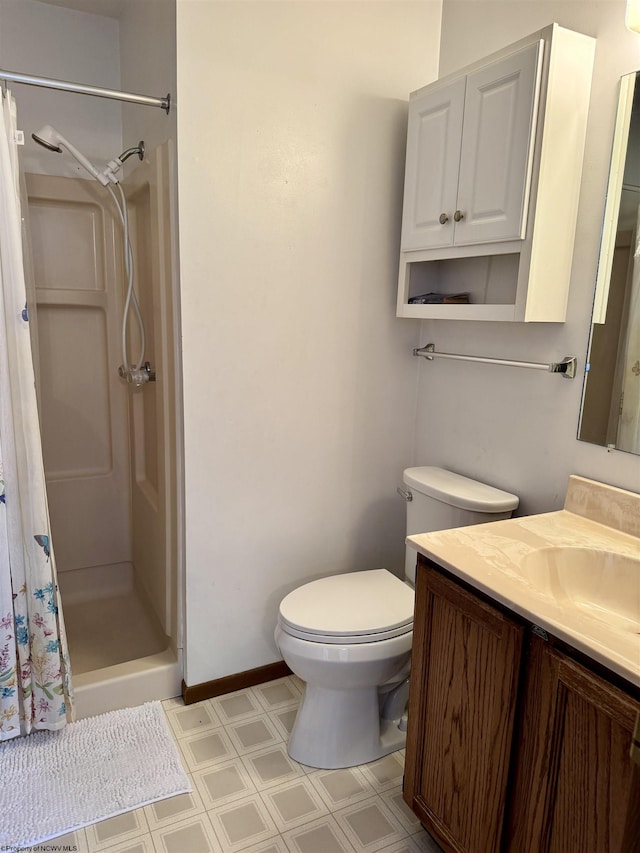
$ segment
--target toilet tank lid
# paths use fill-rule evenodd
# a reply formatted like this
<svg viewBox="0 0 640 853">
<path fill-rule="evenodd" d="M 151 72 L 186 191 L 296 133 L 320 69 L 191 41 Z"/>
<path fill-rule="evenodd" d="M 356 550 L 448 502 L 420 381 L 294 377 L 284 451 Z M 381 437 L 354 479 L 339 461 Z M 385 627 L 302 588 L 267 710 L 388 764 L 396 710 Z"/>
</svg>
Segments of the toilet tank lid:
<svg viewBox="0 0 640 853">
<path fill-rule="evenodd" d="M 403 477 L 405 484 L 411 486 L 421 493 L 427 495 L 447 504 L 466 510 L 490 513 L 501 513 L 515 510 L 520 502 L 517 496 L 458 474 L 438 467 L 425 466 L 405 469 Z"/>
</svg>

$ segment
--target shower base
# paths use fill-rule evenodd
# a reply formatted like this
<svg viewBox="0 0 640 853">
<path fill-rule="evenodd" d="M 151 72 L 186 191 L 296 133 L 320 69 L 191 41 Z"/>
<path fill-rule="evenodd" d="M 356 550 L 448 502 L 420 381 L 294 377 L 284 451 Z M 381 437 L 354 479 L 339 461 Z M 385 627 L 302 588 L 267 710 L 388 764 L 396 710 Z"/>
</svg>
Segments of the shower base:
<svg viewBox="0 0 640 853">
<path fill-rule="evenodd" d="M 149 701 L 181 696 L 182 669 L 182 653 L 168 649 L 156 654 L 77 675 L 72 672 L 75 706 L 77 719 L 94 716 L 113 710 L 140 705 Z"/>
<path fill-rule="evenodd" d="M 130 566 L 108 567 L 112 582 L 109 591 L 99 580 L 107 575 L 103 566 L 99 571 L 84 570 L 59 574 L 59 579 L 71 664 L 76 713 L 78 719 L 154 700 L 174 697 L 181 693 L 182 665 L 180 653 L 173 650 L 156 619 L 133 584 Z"/>
</svg>

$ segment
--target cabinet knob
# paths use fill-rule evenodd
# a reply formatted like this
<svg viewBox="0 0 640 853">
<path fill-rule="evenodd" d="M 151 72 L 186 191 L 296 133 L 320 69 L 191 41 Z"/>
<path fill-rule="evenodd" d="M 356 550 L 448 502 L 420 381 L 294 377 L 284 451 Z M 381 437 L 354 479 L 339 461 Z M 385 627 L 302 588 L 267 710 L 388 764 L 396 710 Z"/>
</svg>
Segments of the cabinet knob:
<svg viewBox="0 0 640 853">
<path fill-rule="evenodd" d="M 449 221 L 449 216 L 445 213 L 441 213 L 439 220 L 440 224 L 444 225 L 445 223 Z"/>
<path fill-rule="evenodd" d="M 454 221 L 457 222 L 461 221 L 464 217 L 464 215 L 460 210 L 456 210 L 454 214 Z"/>
</svg>

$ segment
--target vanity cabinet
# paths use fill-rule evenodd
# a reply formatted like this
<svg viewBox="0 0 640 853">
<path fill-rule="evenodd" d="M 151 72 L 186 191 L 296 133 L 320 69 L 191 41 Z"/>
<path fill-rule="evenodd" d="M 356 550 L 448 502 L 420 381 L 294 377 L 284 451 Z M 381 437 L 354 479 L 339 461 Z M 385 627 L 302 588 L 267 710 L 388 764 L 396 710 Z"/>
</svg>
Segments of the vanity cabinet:
<svg viewBox="0 0 640 853">
<path fill-rule="evenodd" d="M 640 792 L 629 752 L 633 731 L 640 704 L 620 689 L 551 647 L 537 636 L 531 636 L 527 650 L 526 678 L 521 708 L 519 735 L 514 746 L 514 783 L 511 793 L 511 806 L 506 834 L 508 851 L 583 853 L 587 851 L 629 853 L 640 850 L 640 824 L 632 823 Z"/>
<path fill-rule="evenodd" d="M 593 38 L 553 25 L 487 58 L 423 88 L 410 95 L 397 312 L 399 317 L 560 322 L 564 321 L 573 251 L 595 43 Z M 409 299 L 425 293 L 451 294 L 469 292 L 471 304 L 410 304 Z"/>
<path fill-rule="evenodd" d="M 640 850 L 640 816 L 635 808 L 640 792 L 639 768 L 634 768 L 629 755 L 634 725 L 640 713 L 639 698 L 557 647 L 552 637 L 540 636 L 518 618 L 462 584 L 419 555 L 404 786 L 404 799 L 444 849 L 458 853 L 575 853 L 629 853 Z"/>
<path fill-rule="evenodd" d="M 499 849 L 504 819 L 511 744 L 513 735 L 524 628 L 508 617 L 447 578 L 419 559 L 418 564 L 404 785 L 404 798 L 422 822 L 441 844 L 448 843 L 450 850 L 494 853 Z"/>
</svg>

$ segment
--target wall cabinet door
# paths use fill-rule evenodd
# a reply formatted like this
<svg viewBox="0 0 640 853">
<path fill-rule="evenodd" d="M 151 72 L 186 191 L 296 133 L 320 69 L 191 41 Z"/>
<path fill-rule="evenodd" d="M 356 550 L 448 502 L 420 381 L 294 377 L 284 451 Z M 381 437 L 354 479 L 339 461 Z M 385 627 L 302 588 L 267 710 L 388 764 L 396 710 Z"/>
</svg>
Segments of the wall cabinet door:
<svg viewBox="0 0 640 853">
<path fill-rule="evenodd" d="M 559 652 L 533 635 L 528 643 L 525 693 L 521 705 L 513 787 L 507 833 L 507 850 L 516 853 L 526 850 L 530 853 L 628 853 L 639 848 L 637 802 L 640 791 L 638 776 L 630 757 L 632 735 L 640 704 L 624 692 Z"/>
<path fill-rule="evenodd" d="M 435 84 L 412 99 L 409 112 L 402 243 L 403 251 L 524 238 L 534 136 L 542 42 L 538 42 L 496 63 L 442 86 Z"/>
<path fill-rule="evenodd" d="M 402 245 L 403 251 L 452 245 L 453 236 L 453 214 L 456 209 L 466 78 L 462 78 L 444 87 L 429 88 L 412 101 L 409 110 L 403 215 Z"/>
<path fill-rule="evenodd" d="M 442 575 L 420 558 L 416 591 L 416 606 L 405 771 L 404 798 L 426 827 L 450 850 L 494 852 L 500 850 L 523 633 L 523 627 Z"/>
<path fill-rule="evenodd" d="M 539 74 L 542 45 L 539 41 L 495 64 L 469 75 L 467 79 L 459 181 L 454 220 L 454 246 L 518 239 L 524 239 L 525 235 L 539 86 Z"/>
</svg>

